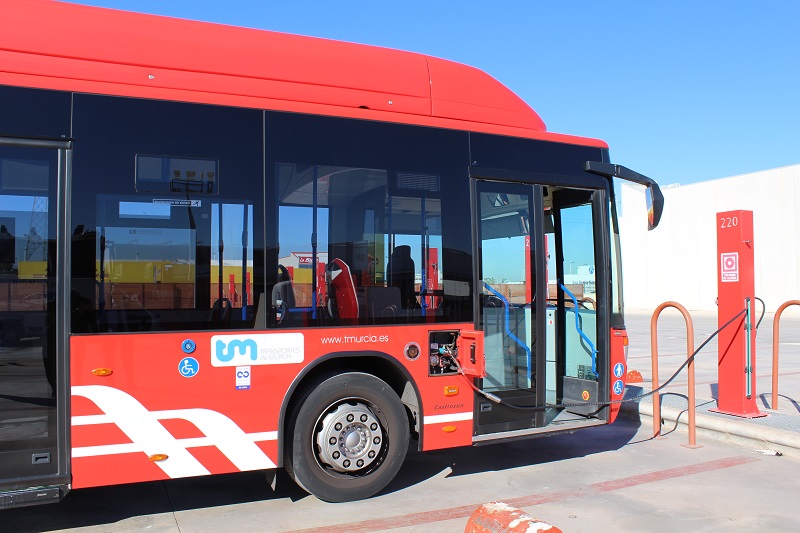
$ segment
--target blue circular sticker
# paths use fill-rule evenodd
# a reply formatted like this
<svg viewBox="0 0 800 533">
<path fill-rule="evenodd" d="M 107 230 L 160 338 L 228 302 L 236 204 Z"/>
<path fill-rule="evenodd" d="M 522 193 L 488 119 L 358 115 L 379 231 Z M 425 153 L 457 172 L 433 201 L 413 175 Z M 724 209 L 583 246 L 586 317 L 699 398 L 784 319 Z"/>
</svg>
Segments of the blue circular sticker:
<svg viewBox="0 0 800 533">
<path fill-rule="evenodd" d="M 624 386 L 622 380 L 618 380 L 614 382 L 613 387 L 613 391 L 615 395 L 622 395 L 624 388 Z"/>
<path fill-rule="evenodd" d="M 182 342 L 181 347 L 182 351 L 187 354 L 190 354 L 194 352 L 196 348 L 196 345 L 194 341 L 190 339 L 187 339 Z"/>
<path fill-rule="evenodd" d="M 199 369 L 199 363 L 195 358 L 191 357 L 185 357 L 180 361 L 179 366 L 179 371 L 182 376 L 188 378 L 194 377 L 198 373 Z"/>
<path fill-rule="evenodd" d="M 621 363 L 616 363 L 613 369 L 613 372 L 614 376 L 618 378 L 622 378 L 624 374 L 624 365 Z"/>
</svg>

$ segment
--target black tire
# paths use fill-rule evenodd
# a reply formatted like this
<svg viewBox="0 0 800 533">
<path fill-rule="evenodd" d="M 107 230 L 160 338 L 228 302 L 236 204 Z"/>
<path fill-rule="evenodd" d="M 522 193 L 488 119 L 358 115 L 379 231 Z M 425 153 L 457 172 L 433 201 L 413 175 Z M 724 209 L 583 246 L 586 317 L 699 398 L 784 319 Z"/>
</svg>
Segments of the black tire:
<svg viewBox="0 0 800 533">
<path fill-rule="evenodd" d="M 392 388 L 382 380 L 369 374 L 350 372 L 327 377 L 301 392 L 290 415 L 286 430 L 284 465 L 291 477 L 305 490 L 322 500 L 330 502 L 344 502 L 368 498 L 384 488 L 395 476 L 404 461 L 409 442 L 409 423 L 403 404 Z"/>
</svg>

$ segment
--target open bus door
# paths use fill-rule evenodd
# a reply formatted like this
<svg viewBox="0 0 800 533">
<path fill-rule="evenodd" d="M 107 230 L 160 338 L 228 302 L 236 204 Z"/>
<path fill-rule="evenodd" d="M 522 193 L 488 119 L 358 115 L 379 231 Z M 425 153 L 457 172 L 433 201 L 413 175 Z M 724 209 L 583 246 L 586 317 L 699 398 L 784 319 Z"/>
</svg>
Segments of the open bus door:
<svg viewBox="0 0 800 533">
<path fill-rule="evenodd" d="M 0 508 L 55 501 L 65 494 L 70 481 L 69 460 L 67 345 L 69 299 L 66 286 L 68 260 L 69 222 L 64 208 L 71 142 L 64 140 L 23 139 L 0 137 Z"/>
<path fill-rule="evenodd" d="M 568 428 L 603 423 L 609 417 L 602 406 L 562 409 L 552 405 L 577 402 L 601 402 L 609 396 L 607 380 L 599 377 L 608 375 L 609 331 L 608 292 L 608 181 L 587 176 L 578 180 L 560 179 L 558 185 L 528 183 L 529 176 L 522 177 L 506 171 L 485 172 L 473 182 L 475 269 L 477 277 L 476 328 L 484 333 L 486 377 L 476 381 L 477 387 L 503 400 L 501 405 L 478 395 L 476 403 L 476 441 L 491 440 L 493 434 L 526 434 L 558 427 Z"/>
</svg>

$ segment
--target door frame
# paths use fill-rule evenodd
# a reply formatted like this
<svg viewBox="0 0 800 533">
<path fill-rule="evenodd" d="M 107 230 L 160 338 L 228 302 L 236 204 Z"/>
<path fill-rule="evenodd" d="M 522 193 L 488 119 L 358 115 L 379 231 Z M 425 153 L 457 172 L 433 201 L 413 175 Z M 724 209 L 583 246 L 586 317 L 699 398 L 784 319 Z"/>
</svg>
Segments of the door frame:
<svg viewBox="0 0 800 533">
<path fill-rule="evenodd" d="M 70 421 L 69 335 L 70 327 L 70 277 L 71 219 L 69 205 L 71 190 L 71 168 L 73 140 L 64 138 L 60 139 L 0 136 L 0 146 L 20 148 L 43 148 L 57 151 L 57 168 L 56 189 L 50 196 L 55 197 L 56 220 L 55 295 L 53 332 L 52 337 L 55 341 L 56 387 L 55 396 L 56 406 L 55 473 L 36 476 L 25 476 L 6 479 L 0 479 L 0 489 L 5 490 L 18 490 L 40 486 L 63 486 L 58 491 L 46 494 L 56 497 L 63 497 L 71 480 L 70 450 L 71 446 Z"/>
<path fill-rule="evenodd" d="M 482 168 L 471 166 L 470 170 L 470 192 L 472 219 L 473 272 L 473 285 L 475 289 L 473 304 L 474 325 L 477 331 L 482 331 L 480 301 L 479 295 L 482 291 L 481 266 L 480 218 L 477 186 L 478 182 L 503 183 L 526 185 L 539 193 L 534 195 L 534 212 L 530 233 L 532 250 L 544 250 L 544 215 L 543 188 L 549 186 L 593 190 L 591 205 L 593 211 L 598 310 L 597 317 L 597 350 L 608 355 L 610 344 L 611 291 L 607 283 L 610 279 L 610 218 L 608 201 L 612 198 L 609 180 L 588 173 L 564 174 L 553 174 L 491 168 Z M 598 358 L 598 399 L 609 398 L 610 383 L 607 377 L 610 372 L 606 358 Z M 536 280 L 535 294 L 547 294 L 546 265 L 543 255 L 534 253 Z M 538 339 L 546 339 L 546 297 L 537 299 L 535 316 L 539 317 L 534 330 Z M 474 420 L 474 433 L 478 440 L 491 439 L 490 435 L 496 431 L 481 431 L 480 414 L 482 397 L 476 393 Z M 532 429 L 524 430 L 506 429 L 515 433 L 535 433 L 546 430 L 546 412 L 542 409 L 529 419 L 535 422 Z M 536 367 L 544 371 L 546 363 L 546 342 L 538 342 L 536 346 Z M 546 401 L 546 376 L 542 375 L 541 382 L 536 383 L 536 405 L 544 405 Z M 596 414 L 599 421 L 607 421 L 609 409 L 605 407 Z M 556 350 L 565 348 L 557 331 Z M 563 394 L 557 371 L 557 390 Z M 548 250 L 550 254 L 556 254 L 555 250 Z M 481 382 L 476 380 L 476 387 Z"/>
<path fill-rule="evenodd" d="M 472 222 L 473 262 L 473 285 L 475 289 L 475 296 L 473 300 L 473 314 L 475 331 L 483 331 L 480 295 L 483 291 L 481 225 L 479 190 L 483 184 L 496 185 L 502 188 L 518 187 L 530 196 L 533 212 L 529 214 L 530 229 L 528 236 L 530 240 L 530 268 L 535 282 L 532 288 L 534 296 L 531 317 L 532 324 L 527 324 L 534 339 L 544 339 L 546 334 L 544 317 L 547 298 L 536 298 L 535 295 L 547 294 L 547 282 L 545 278 L 546 265 L 542 252 L 544 248 L 544 211 L 541 185 L 523 179 L 513 180 L 498 178 L 489 172 L 479 176 L 471 176 L 470 183 Z M 482 408 L 485 401 L 477 395 L 475 405 L 475 430 L 477 434 L 516 430 L 543 426 L 545 419 L 545 412 L 541 410 L 533 411 L 514 410 L 507 408 L 499 421 L 483 422 L 487 417 Z M 546 399 L 545 369 L 546 361 L 545 342 L 534 342 L 531 351 L 531 370 L 536 370 L 532 380 L 533 394 L 520 394 L 527 389 L 515 389 L 506 393 L 518 400 L 522 398 L 534 405 L 543 405 Z M 481 388 L 483 379 L 478 379 L 476 385 Z M 491 425 L 493 429 L 488 429 L 486 425 Z M 499 392 L 501 397 L 506 395 Z"/>
</svg>

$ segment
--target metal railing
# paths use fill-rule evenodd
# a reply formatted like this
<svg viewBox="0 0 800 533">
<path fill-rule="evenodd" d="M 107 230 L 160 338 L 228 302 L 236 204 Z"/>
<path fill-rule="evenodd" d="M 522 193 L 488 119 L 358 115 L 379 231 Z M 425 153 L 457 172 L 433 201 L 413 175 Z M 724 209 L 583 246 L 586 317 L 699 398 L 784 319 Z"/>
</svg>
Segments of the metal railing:
<svg viewBox="0 0 800 533">
<path fill-rule="evenodd" d="M 773 321 L 773 347 L 772 372 L 771 409 L 776 410 L 778 406 L 778 365 L 779 343 L 779 324 L 780 316 L 786 308 L 792 305 L 796 305 L 800 306 L 800 300 L 791 300 L 782 304 L 776 311 Z"/>
<path fill-rule="evenodd" d="M 686 322 L 687 334 L 687 358 L 690 358 L 687 369 L 688 375 L 688 419 L 689 447 L 696 447 L 696 424 L 695 417 L 696 413 L 695 398 L 695 378 L 694 361 L 692 357 L 694 353 L 694 335 L 692 319 L 686 308 L 678 303 L 669 301 L 663 303 L 656 308 L 651 319 L 651 340 L 652 390 L 657 391 L 659 386 L 658 377 L 658 351 L 657 328 L 658 317 L 664 309 L 671 307 L 677 309 L 683 316 Z M 653 438 L 661 436 L 661 416 L 660 393 L 656 391 L 653 395 Z"/>
</svg>

